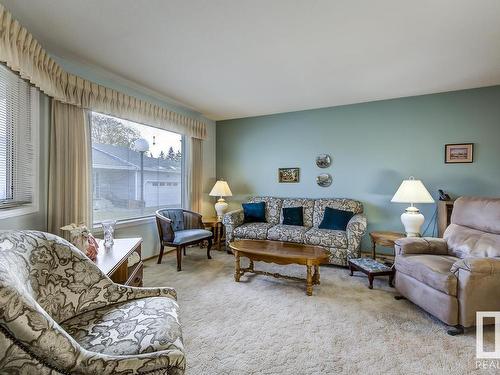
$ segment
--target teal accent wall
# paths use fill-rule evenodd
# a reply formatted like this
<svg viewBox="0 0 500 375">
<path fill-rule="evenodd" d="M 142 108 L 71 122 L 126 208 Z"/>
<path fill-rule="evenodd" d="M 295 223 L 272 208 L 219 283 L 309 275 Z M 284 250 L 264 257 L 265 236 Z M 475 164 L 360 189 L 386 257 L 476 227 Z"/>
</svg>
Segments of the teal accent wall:
<svg viewBox="0 0 500 375">
<path fill-rule="evenodd" d="M 346 197 L 362 200 L 369 223 L 368 230 L 403 230 L 399 217 L 406 205 L 389 202 L 403 179 L 411 175 L 420 178 L 437 201 L 437 189 L 442 188 L 454 197 L 462 195 L 500 196 L 500 86 L 484 88 L 365 103 L 217 122 L 217 177 L 227 179 L 234 196 L 228 200 L 231 208 L 239 208 L 241 202 L 251 195 L 269 195 L 285 197 Z M 474 142 L 474 164 L 444 164 L 444 144 Z M 280 184 L 277 177 L 278 167 L 300 167 L 300 182 L 296 184 Z M 333 158 L 332 167 L 320 170 L 315 164 L 315 157 L 321 153 L 329 153 Z M 333 184 L 327 188 L 316 186 L 315 177 L 323 171 L 333 175 Z M 426 218 L 425 228 L 435 212 L 436 204 L 423 204 L 418 206 Z M 368 236 L 364 236 L 363 249 L 369 249 Z M 427 234 L 432 234 L 432 222 Z"/>
</svg>

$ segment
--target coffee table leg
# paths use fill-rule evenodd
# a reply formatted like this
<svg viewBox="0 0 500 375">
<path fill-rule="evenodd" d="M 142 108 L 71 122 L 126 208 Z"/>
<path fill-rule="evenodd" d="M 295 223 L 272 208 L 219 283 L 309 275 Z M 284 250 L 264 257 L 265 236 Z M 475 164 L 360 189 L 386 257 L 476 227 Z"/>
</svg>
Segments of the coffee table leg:
<svg viewBox="0 0 500 375">
<path fill-rule="evenodd" d="M 306 293 L 309 297 L 310 296 L 312 295 L 313 285 L 312 271 L 312 267 L 311 265 L 307 265 L 307 270 L 306 289 Z"/>
<path fill-rule="evenodd" d="M 320 272 L 319 267 L 320 266 L 316 265 L 314 267 L 313 284 L 316 285 L 320 285 Z"/>
<path fill-rule="evenodd" d="M 236 282 L 239 282 L 240 280 L 240 256 L 238 251 L 234 251 L 235 261 L 235 271 L 234 278 Z"/>
<path fill-rule="evenodd" d="M 252 271 L 254 271 L 254 264 L 253 260 L 250 260 L 249 263 L 249 269 Z"/>
</svg>

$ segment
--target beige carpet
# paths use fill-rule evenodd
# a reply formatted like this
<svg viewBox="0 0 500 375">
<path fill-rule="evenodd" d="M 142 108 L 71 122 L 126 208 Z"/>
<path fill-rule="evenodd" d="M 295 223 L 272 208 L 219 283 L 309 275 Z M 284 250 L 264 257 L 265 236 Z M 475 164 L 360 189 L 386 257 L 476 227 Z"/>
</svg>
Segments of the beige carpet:
<svg viewBox="0 0 500 375">
<path fill-rule="evenodd" d="M 321 268 L 321 285 L 315 287 L 313 297 L 306 297 L 303 283 L 257 275 L 243 276 L 240 283 L 233 282 L 233 256 L 212 250 L 213 260 L 208 260 L 203 249 L 191 248 L 183 261 L 183 272 L 176 272 L 174 253 L 164 255 L 163 264 L 157 265 L 155 260 L 148 261 L 145 270 L 145 286 L 171 286 L 177 288 L 187 357 L 188 375 L 207 374 L 213 375 L 234 374 L 364 374 L 445 374 L 488 373 L 475 370 L 475 331 L 456 337 L 448 336 L 443 325 L 409 302 L 394 300 L 395 291 L 387 286 L 387 278 L 377 279 L 373 290 L 367 289 L 367 279 L 363 275 L 351 277 L 346 269 L 328 266 Z M 257 262 L 256 269 L 275 269 L 302 277 L 306 268 L 276 266 Z M 486 341 L 493 342 L 492 329 L 486 329 Z"/>
</svg>

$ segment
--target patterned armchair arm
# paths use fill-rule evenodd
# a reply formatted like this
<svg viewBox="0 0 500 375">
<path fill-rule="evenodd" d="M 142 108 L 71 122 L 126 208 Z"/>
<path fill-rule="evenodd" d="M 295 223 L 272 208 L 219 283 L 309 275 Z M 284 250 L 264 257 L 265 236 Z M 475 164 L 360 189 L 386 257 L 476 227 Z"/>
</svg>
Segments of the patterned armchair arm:
<svg viewBox="0 0 500 375">
<path fill-rule="evenodd" d="M 78 356 L 82 349 L 79 344 L 60 327 L 45 311 L 41 310 L 22 297 L 16 296 L 13 293 L 12 297 L 17 299 L 17 308 L 13 309 L 14 306 L 7 305 L 2 315 L 2 320 L 6 319 L 7 325 L 1 325 L 1 331 L 13 343 L 4 353 L 0 360 L 0 368 L 4 370 L 8 367 L 10 363 L 20 362 L 18 366 L 23 363 L 22 357 L 26 357 L 21 349 L 28 353 L 28 357 L 35 358 L 53 369 L 57 369 L 62 372 L 66 372 L 77 363 Z"/>
<path fill-rule="evenodd" d="M 355 214 L 348 223 L 346 231 L 347 235 L 348 242 L 347 255 L 348 259 L 354 258 L 358 258 L 360 255 L 360 247 L 362 238 L 366 230 L 367 224 L 367 217 L 363 214 Z"/>
<path fill-rule="evenodd" d="M 117 289 L 117 293 L 122 296 L 117 300 L 108 300 L 112 303 L 127 301 L 137 299 L 152 297 L 167 297 L 177 301 L 177 293 L 174 288 L 166 287 L 135 287 L 115 284 Z M 108 298 L 110 298 L 112 294 L 108 294 Z"/>
<path fill-rule="evenodd" d="M 234 237 L 234 229 L 244 223 L 244 218 L 243 209 L 231 211 L 225 214 L 222 221 L 225 227 L 226 233 L 226 243 L 229 244 L 229 242 L 233 241 Z"/>
<path fill-rule="evenodd" d="M 202 222 L 202 215 L 193 211 L 183 210 L 184 218 L 184 229 L 204 229 L 203 223 Z"/>
</svg>

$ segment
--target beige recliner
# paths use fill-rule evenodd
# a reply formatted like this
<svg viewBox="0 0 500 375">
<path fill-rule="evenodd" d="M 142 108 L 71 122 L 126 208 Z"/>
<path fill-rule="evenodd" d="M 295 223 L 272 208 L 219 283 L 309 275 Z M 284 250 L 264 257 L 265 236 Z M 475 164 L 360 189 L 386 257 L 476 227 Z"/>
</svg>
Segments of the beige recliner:
<svg viewBox="0 0 500 375">
<path fill-rule="evenodd" d="M 445 232 L 443 238 L 404 238 L 396 241 L 395 250 L 396 254 L 395 263 L 396 274 L 395 281 L 397 292 L 447 324 L 456 327 L 448 331 L 449 334 L 463 333 L 463 328 L 476 325 L 476 311 L 500 311 L 500 198 L 461 197 L 455 202 L 450 225 Z"/>
</svg>

